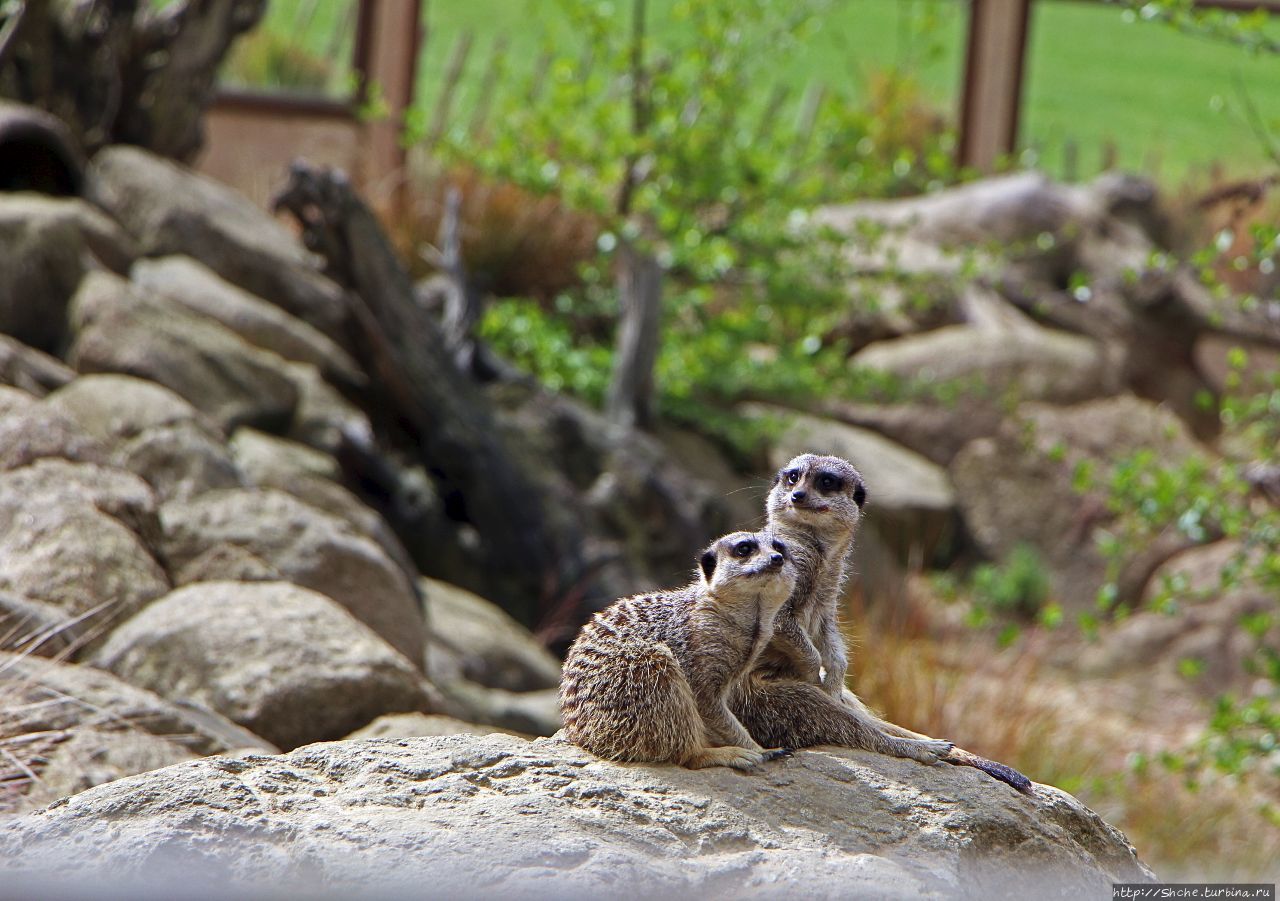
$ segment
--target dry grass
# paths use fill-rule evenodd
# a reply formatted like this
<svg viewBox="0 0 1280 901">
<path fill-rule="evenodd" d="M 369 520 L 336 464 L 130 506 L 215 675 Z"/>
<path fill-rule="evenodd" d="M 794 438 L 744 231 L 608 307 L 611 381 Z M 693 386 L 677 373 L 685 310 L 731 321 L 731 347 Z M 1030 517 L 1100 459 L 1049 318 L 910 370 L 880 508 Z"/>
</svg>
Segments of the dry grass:
<svg viewBox="0 0 1280 901">
<path fill-rule="evenodd" d="M 512 184 L 489 181 L 471 169 L 458 167 L 444 173 L 424 173 L 415 177 L 415 189 L 406 209 L 385 216 L 388 229 L 418 278 L 432 270 L 419 251 L 426 246 L 437 246 L 447 193 L 453 186 L 461 191 L 462 253 L 469 273 L 490 292 L 499 297 L 518 296 L 547 300 L 579 282 L 578 266 L 594 256 L 599 227 L 594 219 L 569 209 L 553 196 L 539 197 Z"/>
<path fill-rule="evenodd" d="M 928 734 L 945 737 L 974 752 L 1012 765 L 1036 780 L 1071 792 L 1128 835 L 1143 859 L 1163 878 L 1273 879 L 1280 859 L 1280 786 L 1266 780 L 1206 779 L 1197 790 L 1189 788 L 1183 776 L 1157 763 L 1134 767 L 1135 756 L 1179 745 L 1189 724 L 1166 721 L 1163 709 L 1138 718 L 1125 709 L 1105 682 L 1084 683 L 1046 663 L 1049 634 L 1028 635 L 1011 649 L 998 650 L 993 637 L 973 630 L 937 637 L 925 633 L 922 616 L 896 610 L 892 616 L 863 609 L 855 596 L 846 630 L 851 640 L 850 683 L 870 706 L 892 721 Z"/>
</svg>

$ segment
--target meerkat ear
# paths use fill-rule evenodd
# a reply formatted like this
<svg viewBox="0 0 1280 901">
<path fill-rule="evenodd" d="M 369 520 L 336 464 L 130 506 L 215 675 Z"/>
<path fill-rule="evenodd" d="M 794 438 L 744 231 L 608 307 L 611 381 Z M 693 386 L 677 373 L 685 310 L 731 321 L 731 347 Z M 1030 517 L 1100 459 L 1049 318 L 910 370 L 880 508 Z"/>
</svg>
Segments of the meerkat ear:
<svg viewBox="0 0 1280 901">
<path fill-rule="evenodd" d="M 867 496 L 866 486 L 861 483 L 856 485 L 853 494 L 853 498 L 856 504 L 860 509 L 864 506 Z"/>
<path fill-rule="evenodd" d="M 707 582 L 710 583 L 716 567 L 717 559 L 714 551 L 708 550 L 700 557 L 700 567 Z"/>
</svg>

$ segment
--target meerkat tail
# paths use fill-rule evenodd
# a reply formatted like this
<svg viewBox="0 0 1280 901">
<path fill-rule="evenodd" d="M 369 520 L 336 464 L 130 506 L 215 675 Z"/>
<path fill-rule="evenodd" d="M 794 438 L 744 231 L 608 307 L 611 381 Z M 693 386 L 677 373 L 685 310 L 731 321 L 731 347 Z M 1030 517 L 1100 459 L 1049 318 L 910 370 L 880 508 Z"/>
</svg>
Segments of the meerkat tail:
<svg viewBox="0 0 1280 901">
<path fill-rule="evenodd" d="M 968 766 L 981 770 L 993 778 L 1009 785 L 1024 794 L 1034 795 L 1033 783 L 1030 779 L 1018 771 L 1006 765 L 982 757 L 966 750 L 957 747 L 941 758 L 944 762 L 961 766 Z M 841 700 L 846 705 L 871 719 L 887 734 L 903 738 L 925 739 L 927 736 L 888 722 L 877 716 L 852 692 L 847 688 L 843 691 Z"/>
<path fill-rule="evenodd" d="M 1008 766 L 979 756 L 957 747 L 942 757 L 943 762 L 955 765 L 969 766 L 980 770 L 998 781 L 1006 783 L 1021 793 L 1031 796 L 1035 795 L 1033 783 L 1027 776 Z"/>
</svg>

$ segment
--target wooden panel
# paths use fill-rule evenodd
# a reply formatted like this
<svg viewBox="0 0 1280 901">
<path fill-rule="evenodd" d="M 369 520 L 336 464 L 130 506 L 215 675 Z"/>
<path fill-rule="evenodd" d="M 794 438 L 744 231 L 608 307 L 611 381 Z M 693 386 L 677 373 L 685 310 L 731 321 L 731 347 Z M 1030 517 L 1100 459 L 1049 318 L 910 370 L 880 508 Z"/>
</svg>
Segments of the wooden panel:
<svg viewBox="0 0 1280 901">
<path fill-rule="evenodd" d="M 1031 0 L 971 0 L 964 89 L 961 100 L 959 162 L 982 172 L 991 172 L 1001 157 L 1012 153 L 1016 146 L 1027 34 L 1029 23 Z"/>
<path fill-rule="evenodd" d="M 348 172 L 355 172 L 361 159 L 360 142 L 362 128 L 350 114 L 336 114 L 291 107 L 287 104 L 259 106 L 219 100 L 204 119 L 208 137 L 205 150 L 197 164 L 199 170 L 235 187 L 264 208 L 274 191 L 286 182 L 288 165 L 297 157 L 304 157 L 314 163 L 339 167 Z"/>
</svg>

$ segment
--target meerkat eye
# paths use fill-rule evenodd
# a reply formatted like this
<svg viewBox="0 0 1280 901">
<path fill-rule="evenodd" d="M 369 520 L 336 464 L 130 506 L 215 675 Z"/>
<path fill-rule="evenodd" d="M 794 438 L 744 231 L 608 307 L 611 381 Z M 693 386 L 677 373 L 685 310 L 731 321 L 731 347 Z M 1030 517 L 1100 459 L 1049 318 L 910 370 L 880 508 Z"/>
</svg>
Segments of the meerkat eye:
<svg viewBox="0 0 1280 901">
<path fill-rule="evenodd" d="M 750 557 L 755 551 L 757 547 L 756 542 L 749 540 L 745 540 L 738 543 L 734 548 L 734 552 L 735 556 L 742 558 Z"/>
<path fill-rule="evenodd" d="M 819 489 L 825 492 L 831 492 L 838 491 L 842 486 L 842 480 L 828 473 L 822 473 L 817 480 L 817 485 Z"/>
<path fill-rule="evenodd" d="M 867 493 L 864 485 L 860 483 L 854 488 L 853 497 L 855 504 L 861 509 L 866 501 Z"/>
<path fill-rule="evenodd" d="M 789 485 L 795 485 L 799 479 L 799 471 L 795 469 L 785 471 L 784 476 Z"/>
<path fill-rule="evenodd" d="M 781 553 L 785 556 L 786 552 L 786 546 L 779 540 L 776 539 L 772 541 L 772 547 L 776 552 Z"/>
</svg>

